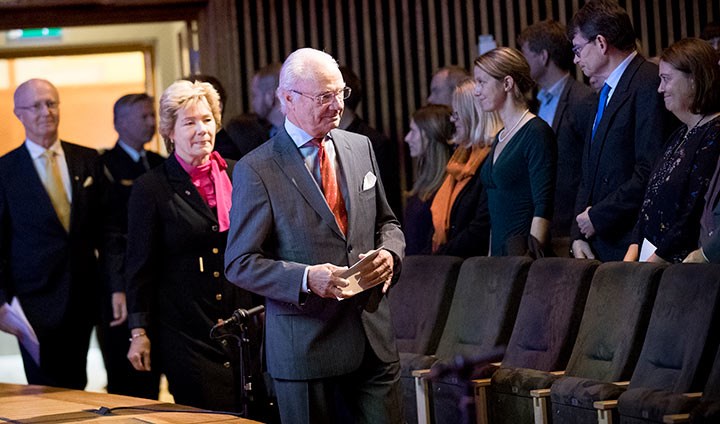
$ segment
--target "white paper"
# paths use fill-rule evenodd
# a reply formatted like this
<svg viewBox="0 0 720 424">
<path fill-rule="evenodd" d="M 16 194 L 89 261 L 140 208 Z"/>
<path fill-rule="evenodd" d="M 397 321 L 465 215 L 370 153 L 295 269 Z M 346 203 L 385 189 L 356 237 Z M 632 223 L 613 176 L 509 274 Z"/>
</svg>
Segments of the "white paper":
<svg viewBox="0 0 720 424">
<path fill-rule="evenodd" d="M 9 305 L 16 318 L 19 320 L 22 325 L 21 332 L 17 337 L 25 350 L 26 349 L 38 366 L 40 362 L 39 342 L 37 336 L 27 318 L 17 297 L 14 297 Z"/>
<path fill-rule="evenodd" d="M 643 241 L 640 252 L 639 259 L 640 262 L 647 262 L 648 258 L 655 253 L 656 249 L 656 246 L 652 244 L 649 240 L 645 239 L 643 239 Z"/>
<path fill-rule="evenodd" d="M 376 283 L 372 285 L 367 285 L 362 282 L 359 270 L 366 263 L 373 261 L 382 247 L 368 252 L 365 257 L 346 270 L 337 275 L 345 279 L 349 282 L 349 286 L 342 288 L 342 297 L 337 298 L 340 300 L 353 296 L 363 291 L 381 283 L 382 281 Z"/>
</svg>

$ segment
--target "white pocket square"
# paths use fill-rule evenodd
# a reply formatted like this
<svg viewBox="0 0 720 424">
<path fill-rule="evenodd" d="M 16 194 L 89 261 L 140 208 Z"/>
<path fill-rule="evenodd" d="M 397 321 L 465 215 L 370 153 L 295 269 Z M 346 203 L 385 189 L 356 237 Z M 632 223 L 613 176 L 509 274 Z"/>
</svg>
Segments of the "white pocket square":
<svg viewBox="0 0 720 424">
<path fill-rule="evenodd" d="M 93 184 L 94 180 L 93 180 L 92 176 L 88 176 L 83 183 L 82 187 L 85 188 L 86 188 Z"/>
<path fill-rule="evenodd" d="M 363 182 L 362 191 L 365 191 L 370 189 L 374 187 L 376 183 L 377 179 L 377 178 L 372 172 L 368 172 L 364 177 Z"/>
</svg>

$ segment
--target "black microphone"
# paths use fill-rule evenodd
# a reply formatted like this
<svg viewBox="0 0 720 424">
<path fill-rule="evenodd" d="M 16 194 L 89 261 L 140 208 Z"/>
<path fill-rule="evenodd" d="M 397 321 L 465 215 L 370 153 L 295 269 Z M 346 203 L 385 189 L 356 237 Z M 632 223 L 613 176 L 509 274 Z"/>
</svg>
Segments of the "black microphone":
<svg viewBox="0 0 720 424">
<path fill-rule="evenodd" d="M 215 327 L 222 327 L 226 325 L 239 324 L 246 322 L 250 318 L 262 312 L 266 309 L 263 305 L 259 305 L 250 309 L 243 309 L 241 308 L 234 311 L 231 317 L 217 324 Z"/>
</svg>

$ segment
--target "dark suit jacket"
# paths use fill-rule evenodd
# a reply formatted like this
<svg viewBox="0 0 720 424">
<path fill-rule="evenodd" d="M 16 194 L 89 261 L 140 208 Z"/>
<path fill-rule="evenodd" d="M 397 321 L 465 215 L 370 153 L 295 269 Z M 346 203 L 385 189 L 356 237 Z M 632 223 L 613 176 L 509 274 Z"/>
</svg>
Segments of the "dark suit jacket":
<svg viewBox="0 0 720 424">
<path fill-rule="evenodd" d="M 440 247 L 437 254 L 457 256 L 466 258 L 473 256 L 488 256 L 490 237 L 490 220 L 487 193 L 480 177 L 480 170 L 481 164 L 477 171 L 456 198 L 451 208 L 450 227 L 448 232 L 447 243 Z M 493 158 L 486 158 L 487 161 Z"/>
<path fill-rule="evenodd" d="M 280 133 L 245 157 L 235 166 L 234 180 L 244 182 L 234 186 L 231 225 L 226 256 L 226 274 L 229 280 L 266 298 L 266 328 L 268 371 L 274 378 L 298 380 L 322 378 L 346 374 L 359 368 L 367 342 L 382 362 L 397 361 L 397 356 L 387 300 L 378 286 L 343 301 L 321 298 L 313 294 L 301 295 L 303 275 L 308 265 L 324 263 L 347 266 L 357 262 L 359 254 L 381 246 L 394 254 L 397 275 L 404 248 L 403 236 L 398 223 L 387 203 L 381 180 L 377 179 L 374 185 L 364 182 L 379 174 L 371 143 L 366 137 L 340 130 L 332 130 L 331 134 L 344 180 L 344 193 L 348 216 L 348 235 L 343 235 L 317 184 L 307 169 L 300 152 L 284 129 Z"/>
<path fill-rule="evenodd" d="M 39 335 L 70 322 L 94 322 L 98 319 L 100 277 L 95 251 L 101 248 L 103 231 L 102 221 L 105 211 L 103 205 L 103 175 L 95 150 L 62 141 L 72 186 L 71 220 L 69 234 L 62 226 L 34 166 L 27 148 L 23 145 L 0 158 L 0 304 L 8 302 L 15 296 L 19 298 L 29 321 Z"/>
<path fill-rule="evenodd" d="M 552 128 L 556 135 L 558 152 L 555 199 L 552 226 L 552 233 L 554 237 L 568 237 L 575 217 L 575 202 L 581 177 L 582 154 L 587 131 L 591 128 L 594 118 L 597 98 L 591 89 L 584 84 L 570 77 L 560 96 L 552 124 Z"/>
<path fill-rule="evenodd" d="M 700 222 L 701 226 L 699 243 L 706 258 L 712 263 L 720 263 L 720 166 L 720 162 L 719 160 L 705 196 L 705 204 Z"/>
<path fill-rule="evenodd" d="M 632 231 L 643 199 L 649 174 L 668 137 L 678 122 L 666 111 L 662 97 L 657 91 L 659 83 L 658 67 L 638 55 L 632 60 L 620 79 L 597 127 L 594 142 L 591 138 L 591 130 L 587 131 L 582 168 L 582 178 L 576 202 L 576 214 L 583 212 L 587 206 L 592 206 L 590 217 L 597 234 L 589 241 L 598 258 L 603 261 L 621 260 L 631 242 Z M 575 221 L 572 232 L 573 239 L 582 238 Z"/>
<path fill-rule="evenodd" d="M 224 344 L 219 340 L 210 339 L 209 332 L 218 319 L 226 319 L 238 308 L 251 308 L 250 294 L 226 281 L 223 272 L 223 263 L 227 232 L 220 232 L 217 218 L 201 197 L 190 178 L 172 154 L 164 163 L 142 176 L 135 182 L 129 201 L 127 256 L 126 263 L 128 322 L 130 328 L 144 327 L 148 330 L 153 348 L 153 366 L 167 376 L 177 402 L 199 407 L 223 410 L 235 410 L 239 404 L 234 369 L 240 363 L 234 355 L 234 343 Z M 233 162 L 228 162 L 230 171 Z"/>
<path fill-rule="evenodd" d="M 103 170 L 109 182 L 109 192 L 111 232 L 108 236 L 108 242 L 102 256 L 103 273 L 109 292 L 125 292 L 124 273 L 124 262 L 126 246 L 127 222 L 127 204 L 134 181 L 146 171 L 142 163 L 136 163 L 117 143 L 112 149 L 105 152 L 101 155 L 101 161 L 103 165 Z M 151 169 L 161 164 L 165 159 L 156 153 L 147 151 L 146 155 L 148 163 Z"/>
<path fill-rule="evenodd" d="M 238 160 L 249 152 L 263 143 L 269 138 L 271 124 L 263 119 L 254 114 L 244 114 L 233 118 L 223 124 L 223 128 L 216 134 L 215 149 L 223 158 L 227 159 Z"/>
</svg>

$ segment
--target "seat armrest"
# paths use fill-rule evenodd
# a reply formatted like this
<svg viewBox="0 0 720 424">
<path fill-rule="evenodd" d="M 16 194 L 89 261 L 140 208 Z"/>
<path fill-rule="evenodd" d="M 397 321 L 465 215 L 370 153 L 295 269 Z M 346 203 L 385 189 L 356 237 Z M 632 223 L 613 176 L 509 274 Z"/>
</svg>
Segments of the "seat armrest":
<svg viewBox="0 0 720 424">
<path fill-rule="evenodd" d="M 565 371 L 563 370 L 561 371 L 551 371 L 550 374 L 557 376 L 563 376 L 565 375 Z"/>
<path fill-rule="evenodd" d="M 607 410 L 616 409 L 618 404 L 618 400 L 607 400 L 605 401 L 595 401 L 593 404 L 594 408 L 600 410 Z"/>
<path fill-rule="evenodd" d="M 669 424 L 682 423 L 686 423 L 690 422 L 690 414 L 673 414 L 671 415 L 667 415 L 663 417 L 663 423 Z"/>
<path fill-rule="evenodd" d="M 690 393 L 684 393 L 683 395 L 688 398 L 693 399 L 699 399 L 701 398 L 703 393 L 701 392 L 692 392 Z"/>
<path fill-rule="evenodd" d="M 430 373 L 430 369 L 421 369 L 419 370 L 413 370 L 412 373 L 412 377 L 417 378 L 423 378 L 427 377 Z"/>
<path fill-rule="evenodd" d="M 620 387 L 628 388 L 630 381 L 621 381 L 619 382 L 613 382 L 612 384 L 616 385 Z"/>
<path fill-rule="evenodd" d="M 549 397 L 551 393 L 551 388 L 546 388 L 548 389 L 540 389 L 532 390 L 530 391 L 530 395 L 534 398 L 542 398 Z"/>
<path fill-rule="evenodd" d="M 491 382 L 491 378 L 485 378 L 483 379 L 476 379 L 471 381 L 473 385 L 473 387 L 477 388 L 480 387 L 485 387 L 489 386 Z"/>
</svg>

